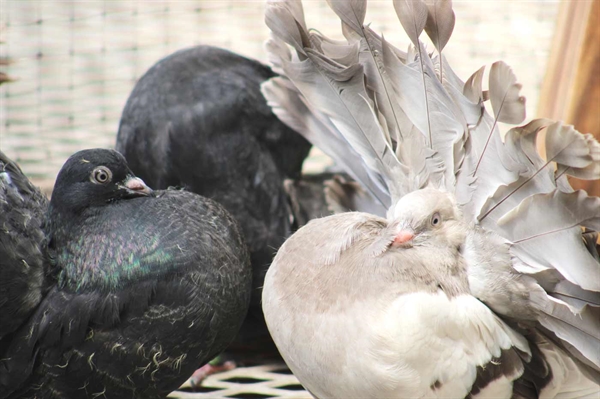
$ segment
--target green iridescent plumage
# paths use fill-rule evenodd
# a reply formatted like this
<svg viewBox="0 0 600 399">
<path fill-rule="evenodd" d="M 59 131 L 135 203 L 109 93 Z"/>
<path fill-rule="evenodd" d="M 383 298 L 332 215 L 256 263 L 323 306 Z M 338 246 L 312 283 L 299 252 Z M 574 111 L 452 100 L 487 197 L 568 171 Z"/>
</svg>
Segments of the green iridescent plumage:
<svg viewBox="0 0 600 399">
<path fill-rule="evenodd" d="M 133 199 L 121 204 L 114 204 L 115 211 L 123 214 L 118 219 L 112 218 L 77 226 L 66 226 L 55 232 L 53 237 L 56 243 L 56 262 L 61 268 L 59 284 L 77 292 L 100 288 L 111 291 L 122 288 L 128 284 L 160 272 L 166 272 L 186 262 L 192 249 L 182 247 L 181 242 L 174 247 L 161 230 L 164 225 L 163 220 L 145 220 L 142 214 L 153 209 L 153 204 L 146 204 L 143 208 L 137 205 L 137 199 Z M 174 226 L 175 233 L 183 226 Z M 66 243 L 60 244 L 64 237 Z"/>
<path fill-rule="evenodd" d="M 0 399 L 37 397 L 80 398 L 84 386 L 88 397 L 103 396 L 114 398 L 162 398 L 178 387 L 198 368 L 222 351 L 235 337 L 247 312 L 251 289 L 251 272 L 247 250 L 235 220 L 218 203 L 188 192 L 175 190 L 153 192 L 132 174 L 121 155 L 111 150 L 86 150 L 71 157 L 58 175 L 45 226 L 48 239 L 47 291 L 26 322 L 0 348 Z"/>
</svg>

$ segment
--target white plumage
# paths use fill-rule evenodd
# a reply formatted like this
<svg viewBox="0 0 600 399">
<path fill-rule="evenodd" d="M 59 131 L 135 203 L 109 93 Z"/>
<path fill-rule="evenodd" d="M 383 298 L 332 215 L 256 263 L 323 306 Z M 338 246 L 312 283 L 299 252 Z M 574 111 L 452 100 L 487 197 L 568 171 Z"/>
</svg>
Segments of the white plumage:
<svg viewBox="0 0 600 399">
<path fill-rule="evenodd" d="M 600 266 L 592 232 L 584 235 L 580 226 L 600 231 L 600 199 L 572 189 L 565 176 L 593 179 L 600 177 L 600 144 L 590 135 L 584 135 L 558 122 L 540 119 L 500 134 L 498 122 L 517 124 L 525 119 L 524 99 L 512 70 L 501 61 L 491 65 L 488 90 L 482 90 L 483 67 L 463 83 L 453 72 L 442 52 L 455 24 L 450 1 L 393 0 L 396 12 L 413 45 L 405 52 L 398 50 L 364 24 L 366 1 L 327 0 L 341 20 L 346 42 L 334 41 L 306 28 L 300 0 L 268 1 L 266 20 L 274 35 L 267 45 L 273 66 L 283 75 L 264 84 L 263 92 L 278 116 L 331 156 L 371 192 L 373 203 L 366 213 L 341 214 L 310 222 L 283 244 L 266 277 L 262 305 L 271 334 L 292 371 L 317 398 L 500 397 L 583 397 L 600 394 Z M 546 159 L 536 152 L 536 136 L 546 128 Z M 430 55 L 418 38 L 425 29 L 437 51 Z"/>
</svg>

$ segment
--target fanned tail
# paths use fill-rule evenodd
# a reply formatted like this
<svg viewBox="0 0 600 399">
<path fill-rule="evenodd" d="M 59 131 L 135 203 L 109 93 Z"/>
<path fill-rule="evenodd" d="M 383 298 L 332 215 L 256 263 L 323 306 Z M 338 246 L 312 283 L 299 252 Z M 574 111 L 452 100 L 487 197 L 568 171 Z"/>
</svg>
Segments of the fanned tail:
<svg viewBox="0 0 600 399">
<path fill-rule="evenodd" d="M 581 225 L 593 232 L 600 231 L 600 199 L 572 189 L 567 180 L 568 175 L 586 179 L 598 179 L 600 175 L 600 144 L 590 135 L 583 135 L 570 126 L 544 119 L 537 119 L 501 134 L 497 123 L 520 124 L 525 120 L 525 99 L 520 93 L 521 86 L 509 66 L 499 60 L 490 67 L 488 90 L 483 90 L 483 67 L 464 82 L 458 78 L 442 53 L 455 24 L 450 0 L 393 0 L 401 24 L 412 43 L 407 52 L 397 49 L 365 25 L 366 1 L 327 0 L 340 19 L 346 41 L 335 41 L 307 29 L 300 0 L 268 0 L 265 20 L 274 34 L 266 47 L 275 69 L 283 75 L 264 84 L 263 91 L 280 118 L 329 155 L 389 210 L 407 192 L 430 186 L 453 192 L 467 222 L 494 239 L 490 253 L 502 251 L 501 262 L 483 254 L 471 256 L 476 262 L 468 266 L 474 294 L 499 314 L 538 323 L 541 333 L 556 341 L 581 364 L 597 373 L 600 368 L 600 336 L 599 319 L 600 265 L 595 247 L 590 242 L 590 232 L 583 237 Z M 546 128 L 547 158 L 541 158 L 536 149 L 536 135 Z M 437 54 L 429 54 L 419 38 L 424 30 L 432 40 Z M 526 298 L 519 312 L 510 301 L 515 295 Z M 473 251 L 484 252 L 475 244 L 480 238 L 472 238 Z"/>
</svg>

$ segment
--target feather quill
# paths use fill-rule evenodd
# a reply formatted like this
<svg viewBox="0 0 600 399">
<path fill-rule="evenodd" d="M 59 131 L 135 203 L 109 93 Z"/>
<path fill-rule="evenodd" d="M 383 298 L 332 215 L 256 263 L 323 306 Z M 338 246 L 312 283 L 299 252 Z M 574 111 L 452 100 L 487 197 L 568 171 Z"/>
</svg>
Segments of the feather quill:
<svg viewBox="0 0 600 399">
<path fill-rule="evenodd" d="M 399 20 L 412 43 L 417 49 L 419 46 L 419 37 L 427 24 L 428 16 L 428 9 L 426 4 L 421 0 L 394 0 L 393 5 Z"/>
<path fill-rule="evenodd" d="M 354 179 L 361 182 L 375 197 L 381 205 L 392 203 L 389 195 L 382 185 L 376 183 L 382 181 L 381 177 L 374 174 L 373 170 L 365 165 L 360 155 L 355 152 L 339 134 L 329 119 L 323 117 L 323 115 L 315 111 L 311 111 L 310 105 L 303 101 L 298 92 L 290 88 L 283 78 L 277 78 L 263 83 L 262 89 L 264 96 L 278 118 L 301 134 L 319 148 L 331 155 L 338 165 L 348 171 Z"/>
<path fill-rule="evenodd" d="M 441 53 L 443 49 L 449 41 L 455 25 L 455 15 L 452 6 L 452 0 L 426 0 L 425 2 L 428 9 L 428 14 L 426 23 L 424 28 L 427 34 L 431 39 L 438 52 Z"/>
<path fill-rule="evenodd" d="M 386 122 L 383 131 L 387 134 L 386 138 L 393 149 L 392 137 L 397 144 L 402 140 L 402 133 L 399 120 L 399 110 L 394 97 L 391 83 L 386 75 L 382 72 L 384 68 L 379 49 L 381 45 L 377 37 L 371 30 L 364 27 L 364 20 L 366 13 L 366 2 L 359 0 L 346 1 L 342 0 L 328 0 L 329 5 L 342 21 L 352 32 L 345 30 L 347 36 L 351 40 L 355 34 L 362 49 L 359 54 L 361 63 L 365 69 L 368 85 L 373 91 L 378 105 L 382 110 L 382 114 Z"/>
<path fill-rule="evenodd" d="M 440 56 L 440 81 L 443 81 L 443 60 L 441 57 L 442 51 L 450 39 L 455 23 L 455 15 L 452 6 L 452 0 L 424 0 L 428 9 L 428 15 L 426 24 L 424 29 L 432 41 Z"/>
<path fill-rule="evenodd" d="M 428 16 L 428 8 L 422 0 L 394 0 L 393 3 L 395 10 L 400 22 L 419 55 L 419 63 L 421 67 L 421 72 L 425 106 L 428 126 L 427 129 L 430 147 L 433 148 L 432 128 L 431 126 L 427 83 L 426 82 L 423 61 L 424 53 L 422 49 L 419 37 L 426 25 Z"/>
<path fill-rule="evenodd" d="M 521 123 L 525 118 L 525 98 L 519 95 L 521 85 L 516 82 L 516 78 L 511 68 L 502 61 L 498 61 L 492 65 L 489 78 L 489 92 L 490 100 L 494 113 L 494 121 L 489 133 L 488 138 L 480 154 L 474 173 L 476 175 L 482 160 L 486 153 L 491 138 L 494 133 L 497 122 L 502 122 L 516 124 Z"/>
</svg>

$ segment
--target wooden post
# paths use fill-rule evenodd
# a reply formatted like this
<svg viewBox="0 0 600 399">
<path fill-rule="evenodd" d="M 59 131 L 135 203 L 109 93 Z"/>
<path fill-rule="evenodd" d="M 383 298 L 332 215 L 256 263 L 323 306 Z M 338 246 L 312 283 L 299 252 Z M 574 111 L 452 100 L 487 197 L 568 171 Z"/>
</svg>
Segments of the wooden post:
<svg viewBox="0 0 600 399">
<path fill-rule="evenodd" d="M 573 125 L 581 133 L 591 133 L 600 141 L 600 0 L 563 0 L 559 8 L 559 16 L 548 67 L 541 91 L 537 116 L 560 120 Z M 597 180 L 584 181 L 571 178 L 571 183 L 575 189 L 585 189 L 589 194 L 600 196 L 600 175 Z"/>
</svg>

